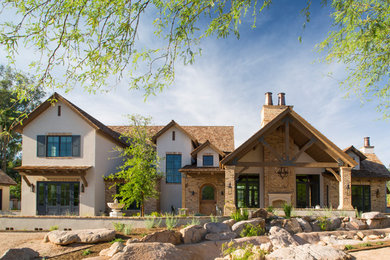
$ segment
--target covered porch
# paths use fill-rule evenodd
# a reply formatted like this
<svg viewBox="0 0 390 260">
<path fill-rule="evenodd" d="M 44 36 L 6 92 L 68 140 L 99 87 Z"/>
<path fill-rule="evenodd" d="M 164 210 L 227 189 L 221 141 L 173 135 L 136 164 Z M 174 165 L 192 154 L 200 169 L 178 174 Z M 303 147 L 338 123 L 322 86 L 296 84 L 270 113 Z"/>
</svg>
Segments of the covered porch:
<svg viewBox="0 0 390 260">
<path fill-rule="evenodd" d="M 221 163 L 225 170 L 225 201 L 224 214 L 229 215 L 238 208 L 255 208 L 272 206 L 278 208 L 286 203 L 298 208 L 332 207 L 344 210 L 353 210 L 351 191 L 351 170 L 357 163 L 289 107 L 285 107 L 285 110 L 268 123 L 233 152 L 223 159 Z M 335 187 L 329 188 L 324 177 L 326 175 L 336 181 L 337 185 L 338 201 L 337 205 L 331 205 L 328 199 Z"/>
</svg>

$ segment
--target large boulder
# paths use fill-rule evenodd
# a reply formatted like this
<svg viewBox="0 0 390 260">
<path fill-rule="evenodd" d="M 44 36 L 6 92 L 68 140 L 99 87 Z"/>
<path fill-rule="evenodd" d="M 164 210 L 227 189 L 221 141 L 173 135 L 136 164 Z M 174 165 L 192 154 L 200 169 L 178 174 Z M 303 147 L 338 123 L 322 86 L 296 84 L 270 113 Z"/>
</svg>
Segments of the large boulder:
<svg viewBox="0 0 390 260">
<path fill-rule="evenodd" d="M 312 226 L 312 231 L 314 232 L 318 232 L 322 231 L 320 225 L 320 221 L 318 220 L 314 220 L 316 221 L 310 222 L 311 228 Z"/>
<path fill-rule="evenodd" d="M 155 242 L 166 243 L 170 243 L 174 245 L 181 244 L 182 236 L 183 235 L 179 232 L 172 230 L 161 230 L 163 231 L 158 231 L 151 234 L 147 235 L 140 240 L 140 242 Z"/>
<path fill-rule="evenodd" d="M 267 219 L 267 218 L 269 214 L 264 208 L 259 208 L 261 209 L 258 209 L 252 212 L 253 211 L 250 211 L 248 217 L 249 219 L 256 218 L 260 218 Z"/>
<path fill-rule="evenodd" d="M 296 218 L 296 219 L 300 226 L 303 232 L 312 232 L 312 228 L 309 222 L 306 220 L 302 218 Z"/>
<path fill-rule="evenodd" d="M 141 259 L 156 260 L 190 260 L 194 259 L 190 252 L 180 249 L 173 245 L 169 243 L 164 243 L 152 242 L 150 243 L 133 243 L 126 246 L 123 251 L 116 254 L 110 259 L 113 260 L 137 260 Z"/>
<path fill-rule="evenodd" d="M 311 260 L 312 259 L 326 259 L 339 260 L 348 259 L 351 257 L 341 250 L 328 246 L 314 245 L 310 244 L 307 244 L 294 247 L 283 248 L 276 250 L 270 254 L 265 256 L 267 260 L 280 259 L 286 260 L 293 259 Z"/>
<path fill-rule="evenodd" d="M 332 217 L 327 219 L 327 230 L 334 230 L 338 229 L 341 225 L 341 219 L 338 217 Z"/>
<path fill-rule="evenodd" d="M 242 231 L 245 227 L 246 225 L 259 226 L 265 230 L 265 220 L 262 218 L 255 218 L 248 220 L 240 221 L 236 223 L 232 226 L 232 231 L 236 233 L 238 235 L 240 235 Z"/>
<path fill-rule="evenodd" d="M 344 223 L 344 228 L 348 230 L 362 230 L 367 229 L 367 224 L 363 221 L 359 219 L 355 218 L 350 218 L 350 221 Z"/>
<path fill-rule="evenodd" d="M 204 227 L 207 231 L 207 233 L 216 233 L 229 232 L 231 231 L 230 227 L 226 224 L 219 222 L 209 222 L 211 223 L 206 223 L 205 222 Z"/>
<path fill-rule="evenodd" d="M 119 242 L 116 242 L 112 244 L 110 248 L 104 249 L 101 252 L 100 250 L 99 256 L 106 256 L 111 257 L 117 253 L 123 251 L 124 246 L 123 243 Z"/>
<path fill-rule="evenodd" d="M 274 248 L 280 248 L 299 245 L 299 244 L 289 232 L 284 229 L 277 226 L 272 226 L 269 233 L 269 238 Z"/>
<path fill-rule="evenodd" d="M 39 253 L 29 248 L 18 248 L 16 249 L 8 249 L 0 258 L 2 260 L 30 260 L 35 259 L 39 257 Z"/>
<path fill-rule="evenodd" d="M 375 211 L 373 212 L 368 212 L 362 213 L 362 218 L 364 219 L 368 219 L 366 220 L 371 219 L 382 218 L 386 218 L 386 214 L 385 216 L 384 214 L 380 212 L 375 212 Z"/>
<path fill-rule="evenodd" d="M 229 219 L 222 222 L 223 223 L 227 225 L 231 228 L 236 222 L 234 219 Z"/>
<path fill-rule="evenodd" d="M 110 241 L 115 238 L 115 231 L 108 229 L 89 229 L 85 230 L 63 231 L 56 230 L 50 232 L 45 235 L 44 242 L 51 242 L 58 245 L 67 245 L 73 243 L 97 243 L 101 242 Z"/>
<path fill-rule="evenodd" d="M 289 219 L 285 219 L 283 222 L 283 228 L 287 230 L 289 232 L 294 234 L 295 233 L 296 233 L 302 232 L 302 229 L 297 219 L 295 218 L 291 218 Z"/>
<path fill-rule="evenodd" d="M 199 225 L 191 225 L 189 226 L 184 228 L 180 230 L 180 234 L 181 233 L 183 238 L 183 242 L 186 244 L 193 243 L 197 243 L 201 241 L 203 239 L 207 232 L 206 229 Z"/>
<path fill-rule="evenodd" d="M 208 233 L 205 237 L 206 240 L 215 241 L 225 240 L 229 240 L 233 239 L 237 237 L 237 234 L 234 232 L 232 232 L 228 231 L 230 232 L 213 233 Z"/>
</svg>

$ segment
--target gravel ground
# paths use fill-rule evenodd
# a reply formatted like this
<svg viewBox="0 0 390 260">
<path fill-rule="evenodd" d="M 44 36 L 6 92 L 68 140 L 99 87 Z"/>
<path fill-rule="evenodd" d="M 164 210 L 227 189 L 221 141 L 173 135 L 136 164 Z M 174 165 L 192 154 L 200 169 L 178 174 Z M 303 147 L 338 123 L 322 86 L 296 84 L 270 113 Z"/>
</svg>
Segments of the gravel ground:
<svg viewBox="0 0 390 260">
<path fill-rule="evenodd" d="M 27 247 L 39 252 L 41 257 L 46 256 L 54 256 L 65 253 L 84 248 L 90 247 L 90 245 L 73 244 L 69 246 L 61 246 L 55 245 L 51 243 L 44 243 L 42 242 L 46 232 L 0 232 L 0 256 L 2 256 L 8 249 L 13 248 L 20 248 Z"/>
</svg>

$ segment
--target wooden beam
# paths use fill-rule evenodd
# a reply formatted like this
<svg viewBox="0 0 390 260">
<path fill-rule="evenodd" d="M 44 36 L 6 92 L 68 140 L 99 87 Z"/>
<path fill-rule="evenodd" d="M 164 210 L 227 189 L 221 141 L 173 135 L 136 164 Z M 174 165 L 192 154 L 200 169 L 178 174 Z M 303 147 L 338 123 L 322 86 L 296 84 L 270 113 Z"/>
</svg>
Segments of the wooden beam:
<svg viewBox="0 0 390 260">
<path fill-rule="evenodd" d="M 288 120 L 289 118 L 287 117 L 285 121 L 285 160 L 289 161 L 289 126 L 290 120 Z"/>
<path fill-rule="evenodd" d="M 332 168 L 331 168 L 326 168 L 326 170 L 332 173 L 339 183 L 341 180 L 340 174 L 339 176 Z"/>
<path fill-rule="evenodd" d="M 85 187 L 88 187 L 88 183 L 84 175 L 83 175 L 81 176 L 80 176 L 83 183 Z"/>
<path fill-rule="evenodd" d="M 31 184 L 27 177 L 24 175 L 22 175 L 23 180 L 24 180 L 29 187 L 31 187 Z"/>
<path fill-rule="evenodd" d="M 72 171 L 68 172 L 64 171 L 58 171 L 54 172 L 50 171 L 51 172 L 45 171 L 24 171 L 25 175 L 28 176 L 58 176 L 69 177 L 80 176 L 84 176 L 85 174 L 85 172 L 76 172 Z"/>
<path fill-rule="evenodd" d="M 298 151 L 292 159 L 292 161 L 296 161 L 303 152 L 304 152 L 316 142 L 317 142 L 317 139 L 314 137 L 313 137 Z"/>
<path fill-rule="evenodd" d="M 277 151 L 273 149 L 273 147 L 268 144 L 263 137 L 261 137 L 258 139 L 260 143 L 261 143 L 275 156 L 278 160 L 279 161 L 283 161 L 283 157 L 281 156 L 280 155 Z"/>
<path fill-rule="evenodd" d="M 249 168 L 250 167 L 247 166 L 243 167 L 243 169 L 241 169 L 238 173 L 240 174 Z"/>
<path fill-rule="evenodd" d="M 269 162 L 238 162 L 236 166 L 239 167 L 292 167 L 311 168 L 337 168 L 339 164 L 332 162 L 286 162 L 273 161 Z"/>
</svg>

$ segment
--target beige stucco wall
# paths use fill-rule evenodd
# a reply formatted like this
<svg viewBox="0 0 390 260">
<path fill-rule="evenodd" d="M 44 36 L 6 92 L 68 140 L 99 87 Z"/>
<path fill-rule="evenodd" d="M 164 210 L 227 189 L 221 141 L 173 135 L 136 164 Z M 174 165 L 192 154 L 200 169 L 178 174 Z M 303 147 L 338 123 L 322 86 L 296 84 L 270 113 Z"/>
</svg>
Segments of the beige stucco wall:
<svg viewBox="0 0 390 260">
<path fill-rule="evenodd" d="M 203 167 L 203 156 L 206 155 L 212 155 L 213 157 L 213 167 L 218 167 L 219 165 L 219 154 L 210 147 L 208 146 L 206 147 L 197 153 L 197 167 Z"/>
<path fill-rule="evenodd" d="M 103 176 L 113 172 L 120 160 L 111 158 L 115 157 L 112 150 L 115 145 L 113 142 L 100 134 L 90 125 L 76 113 L 66 105 L 58 101 L 55 105 L 49 108 L 23 128 L 22 161 L 22 166 L 91 166 L 85 176 L 89 186 L 85 188 L 85 192 L 80 192 L 80 206 L 79 210 L 80 216 L 89 216 L 98 215 L 105 207 Z M 38 135 L 47 135 L 50 134 L 58 134 L 81 135 L 81 156 L 69 158 L 51 158 L 37 157 L 37 146 L 36 139 Z M 21 215 L 36 215 L 36 201 L 37 195 L 36 191 L 32 192 L 30 187 L 22 179 L 22 188 L 21 211 Z M 37 181 L 78 181 L 82 183 L 78 177 L 52 177 L 28 176 L 29 181 L 37 187 Z M 57 106 L 61 106 L 61 116 L 57 116 Z"/>
<path fill-rule="evenodd" d="M 176 127 L 172 127 L 159 137 L 156 142 L 157 144 L 157 152 L 160 159 L 160 163 L 159 170 L 164 173 L 166 172 L 166 163 L 165 159 L 167 154 L 182 154 L 182 167 L 191 164 L 191 153 L 193 149 L 192 145 L 191 140 L 188 136 Z M 182 203 L 182 185 L 180 184 L 166 183 L 165 175 L 161 181 L 161 187 L 160 208 L 162 212 L 171 212 L 171 205 L 175 207 L 176 209 L 181 207 Z M 172 140 L 172 131 L 175 131 L 175 141 Z"/>
<path fill-rule="evenodd" d="M 4 186 L 0 185 L 0 190 L 2 190 L 2 207 L 0 209 L 1 210 L 5 211 L 10 209 L 9 203 L 10 201 L 10 190 L 9 186 Z"/>
</svg>

